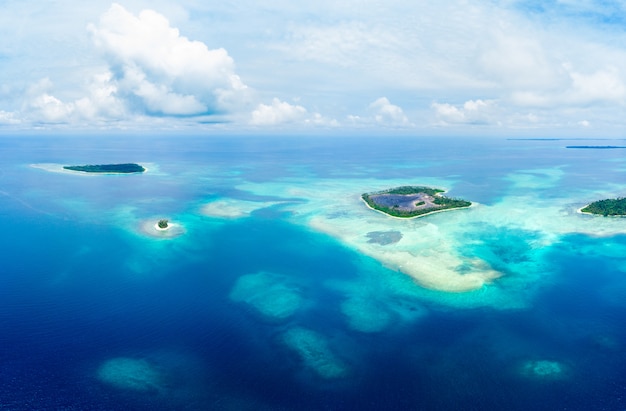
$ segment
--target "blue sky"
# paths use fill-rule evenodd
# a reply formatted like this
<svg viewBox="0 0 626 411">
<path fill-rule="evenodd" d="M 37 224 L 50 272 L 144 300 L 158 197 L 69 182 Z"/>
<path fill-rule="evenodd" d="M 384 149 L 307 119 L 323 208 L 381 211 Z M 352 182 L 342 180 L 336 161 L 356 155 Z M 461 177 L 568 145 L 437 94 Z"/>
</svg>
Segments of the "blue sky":
<svg viewBox="0 0 626 411">
<path fill-rule="evenodd" d="M 4 0 L 0 7 L 0 132 L 9 133 L 37 130 L 164 130 L 198 132 L 402 133 L 416 135 L 460 135 L 626 137 L 626 1 L 494 1 L 320 0 L 316 2 L 258 1 L 132 0 L 124 2 Z"/>
</svg>

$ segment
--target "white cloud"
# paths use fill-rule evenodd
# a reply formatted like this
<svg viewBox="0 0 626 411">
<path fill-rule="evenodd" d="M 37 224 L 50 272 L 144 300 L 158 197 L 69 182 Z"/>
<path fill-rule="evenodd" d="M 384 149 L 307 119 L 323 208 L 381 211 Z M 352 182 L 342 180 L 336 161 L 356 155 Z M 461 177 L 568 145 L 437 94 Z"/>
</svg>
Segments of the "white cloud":
<svg viewBox="0 0 626 411">
<path fill-rule="evenodd" d="M 70 103 L 66 103 L 49 93 L 53 86 L 49 78 L 45 78 L 30 86 L 26 96 L 27 99 L 22 110 L 24 114 L 32 116 L 36 122 L 53 123 L 61 123 L 68 122 L 75 109 L 74 104 Z"/>
<path fill-rule="evenodd" d="M 294 56 L 304 60 L 311 60 L 343 66 L 350 66 L 363 59 L 363 53 L 372 53 L 375 49 L 381 52 L 400 45 L 402 40 L 391 31 L 377 27 L 373 27 L 362 22 L 352 21 L 331 25 L 300 25 L 292 26 L 289 30 L 289 38 L 288 42 L 273 46 L 279 50 L 290 53 Z"/>
<path fill-rule="evenodd" d="M 105 72 L 104 73 L 93 76 L 87 87 L 87 92 L 85 97 L 79 99 L 74 103 L 77 113 L 84 119 L 90 120 L 105 119 L 120 120 L 126 118 L 126 107 L 124 102 L 117 97 L 117 87 L 113 80 L 111 72 Z"/>
<path fill-rule="evenodd" d="M 595 72 L 587 74 L 575 71 L 570 64 L 564 64 L 563 68 L 568 81 L 566 85 L 557 90 L 548 91 L 544 90 L 537 90 L 514 91 L 511 96 L 511 102 L 519 106 L 552 107 L 557 106 L 566 107 L 579 106 L 583 107 L 592 104 L 611 104 L 616 103 L 622 106 L 626 101 L 626 88 L 623 77 L 626 73 L 622 73 L 616 68 L 612 66 L 596 70 Z"/>
<path fill-rule="evenodd" d="M 401 107 L 394 105 L 385 97 L 381 97 L 369 105 L 370 110 L 374 111 L 374 117 L 377 123 L 381 124 L 398 125 L 408 125 L 409 121 Z"/>
<path fill-rule="evenodd" d="M 117 86 L 116 94 L 132 102 L 135 109 L 145 113 L 158 115 L 189 116 L 216 113 L 232 108 L 229 104 L 237 99 L 239 93 L 245 93 L 246 87 L 234 71 L 234 61 L 223 48 L 210 50 L 203 42 L 190 40 L 180 34 L 179 30 L 170 26 L 169 22 L 163 15 L 151 10 L 144 10 L 136 17 L 118 4 L 113 4 L 109 10 L 102 15 L 98 25 L 90 24 L 89 29 L 97 46 L 104 52 Z"/>
<path fill-rule="evenodd" d="M 75 100 L 64 101 L 53 94 L 54 86 L 50 79 L 45 78 L 30 86 L 25 96 L 21 111 L 21 116 L 35 123 L 73 123 L 99 121 L 121 120 L 127 117 L 126 112 L 126 107 L 123 101 L 116 97 L 116 87 L 111 81 L 111 73 L 105 73 L 94 76 L 87 85 L 84 96 Z"/>
<path fill-rule="evenodd" d="M 1 110 L 0 111 L 0 124 L 9 125 L 21 124 L 21 120 L 16 116 L 16 113 L 12 112 L 8 112 Z"/>
<path fill-rule="evenodd" d="M 53 96 L 45 93 L 34 98 L 31 102 L 31 109 L 39 110 L 43 117 L 48 122 L 66 122 L 74 110 L 74 106 L 70 103 L 65 103 Z"/>
<path fill-rule="evenodd" d="M 338 127 L 341 125 L 336 119 L 329 118 L 322 115 L 316 112 L 311 115 L 310 117 L 305 120 L 305 124 L 315 125 L 315 126 Z"/>
<path fill-rule="evenodd" d="M 576 101 L 584 104 L 592 102 L 614 102 L 623 103 L 626 95 L 626 89 L 622 77 L 624 74 L 620 73 L 618 69 L 614 67 L 608 67 L 587 75 L 572 71 L 569 73 L 572 81 L 572 98 Z"/>
<path fill-rule="evenodd" d="M 513 26 L 511 22 L 502 22 L 500 27 L 487 31 L 478 46 L 478 68 L 476 75 L 486 77 L 497 86 L 507 89 L 526 89 L 530 88 L 551 89 L 560 86 L 559 82 L 565 80 L 558 77 L 563 74 L 558 61 L 545 47 L 541 33 L 537 33 L 527 24 L 522 27 Z"/>
<path fill-rule="evenodd" d="M 285 124 L 296 124 L 320 126 L 328 126 L 333 127 L 340 126 L 336 120 L 327 118 L 316 112 L 310 113 L 307 109 L 300 105 L 287 103 L 276 98 L 273 98 L 271 105 L 261 103 L 257 107 L 251 114 L 250 124 L 255 125 L 267 126 Z"/>
<path fill-rule="evenodd" d="M 497 108 L 495 102 L 490 100 L 479 100 L 468 100 L 461 106 L 456 106 L 446 103 L 433 103 L 431 106 L 434 110 L 437 117 L 443 124 L 487 124 L 497 122 L 495 116 L 495 112 Z"/>
<path fill-rule="evenodd" d="M 552 2 L 536 9 L 519 0 L 421 2 L 418 6 L 405 0 L 367 0 L 367 7 L 355 0 L 296 3 L 283 0 L 261 3 L 248 0 L 237 2 L 199 2 L 195 0 L 131 0 L 120 5 L 101 0 L 80 3 L 25 0 L 18 2 L 0 2 L 0 68 L 3 74 L 0 86 L 0 121 L 3 125 L 52 123 L 90 126 L 101 123 L 154 125 L 158 116 L 162 124 L 193 125 L 224 121 L 224 130 L 254 124 L 338 125 L 330 116 L 343 119 L 342 126 L 359 128 L 400 126 L 420 118 L 420 130 L 435 113 L 440 124 L 501 124 L 539 127 L 575 127 L 582 118 L 597 128 L 610 126 L 616 131 L 626 120 L 626 32 L 622 31 L 620 5 L 593 0 Z M 289 109 L 275 104 L 271 97 L 301 95 L 302 101 L 289 100 Z M 55 86 L 29 91 L 42 78 L 49 78 Z M 368 107 L 372 96 L 386 96 L 403 107 L 383 101 Z"/>
<path fill-rule="evenodd" d="M 299 105 L 293 105 L 275 98 L 274 98 L 271 105 L 267 105 L 262 103 L 252 112 L 251 124 L 256 125 L 273 125 L 287 123 L 291 123 L 300 121 L 304 121 L 308 111 L 303 107 Z"/>
</svg>

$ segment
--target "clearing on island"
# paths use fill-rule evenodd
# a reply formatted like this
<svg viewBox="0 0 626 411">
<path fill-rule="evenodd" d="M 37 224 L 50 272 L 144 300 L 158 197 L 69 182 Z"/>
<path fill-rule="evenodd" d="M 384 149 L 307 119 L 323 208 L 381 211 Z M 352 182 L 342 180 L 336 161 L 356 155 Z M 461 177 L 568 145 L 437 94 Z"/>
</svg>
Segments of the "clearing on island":
<svg viewBox="0 0 626 411">
<path fill-rule="evenodd" d="M 63 168 L 68 170 L 75 171 L 85 172 L 90 173 L 120 173 L 124 174 L 133 173 L 140 173 L 145 172 L 145 168 L 139 164 L 131 163 L 126 163 L 122 164 L 111 164 L 93 165 L 71 166 L 64 166 Z"/>
<path fill-rule="evenodd" d="M 449 198 L 442 195 L 445 191 L 440 189 L 420 186 L 403 186 L 373 193 L 366 193 L 362 194 L 362 198 L 370 208 L 380 211 L 394 217 L 407 218 L 416 217 L 439 211 L 452 209 L 469 207 L 472 203 L 468 201 L 460 199 Z"/>
</svg>

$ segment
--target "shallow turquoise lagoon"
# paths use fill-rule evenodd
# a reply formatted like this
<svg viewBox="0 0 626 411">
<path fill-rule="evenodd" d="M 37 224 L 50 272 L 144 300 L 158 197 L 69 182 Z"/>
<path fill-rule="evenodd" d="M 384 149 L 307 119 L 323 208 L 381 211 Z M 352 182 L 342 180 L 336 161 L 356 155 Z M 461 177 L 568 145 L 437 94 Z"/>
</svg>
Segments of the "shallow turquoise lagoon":
<svg viewBox="0 0 626 411">
<path fill-rule="evenodd" d="M 0 279 L 0 409 L 5 410 L 456 410 L 460 409 L 503 410 L 620 410 L 626 408 L 626 219 L 585 216 L 576 211 L 593 200 L 626 195 L 626 161 L 621 150 L 566 149 L 567 145 L 605 145 L 599 141 L 478 139 L 297 137 L 75 137 L 41 136 L 0 138 L 0 217 L 2 221 Z M 475 203 L 473 207 L 409 220 L 393 219 L 365 208 L 359 194 L 400 185 L 430 185 Z M 147 173 L 128 175 L 86 175 L 58 172 L 58 165 L 128 163 L 145 164 Z M 170 220 L 171 230 L 160 232 L 153 227 L 161 217 Z"/>
</svg>

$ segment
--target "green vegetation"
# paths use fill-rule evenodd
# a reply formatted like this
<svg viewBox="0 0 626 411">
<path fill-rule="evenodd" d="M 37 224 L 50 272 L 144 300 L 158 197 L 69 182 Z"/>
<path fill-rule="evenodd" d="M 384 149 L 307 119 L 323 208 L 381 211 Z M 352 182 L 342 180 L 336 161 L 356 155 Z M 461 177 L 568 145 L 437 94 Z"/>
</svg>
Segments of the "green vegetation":
<svg viewBox="0 0 626 411">
<path fill-rule="evenodd" d="M 162 229 L 166 229 L 168 226 L 168 220 L 166 219 L 162 219 L 158 221 L 158 227 Z"/>
<path fill-rule="evenodd" d="M 469 207 L 472 203 L 468 201 L 461 199 L 451 198 L 440 196 L 436 196 L 433 203 L 447 209 L 454 208 L 458 208 Z"/>
<path fill-rule="evenodd" d="M 626 146 L 566 146 L 566 148 L 571 149 L 622 149 L 626 148 Z"/>
<path fill-rule="evenodd" d="M 404 186 L 373 193 L 366 193 L 362 194 L 362 199 L 367 203 L 369 207 L 395 217 L 410 218 L 438 211 L 471 206 L 471 202 L 465 200 L 445 197 L 441 194 L 444 190 L 420 186 Z"/>
<path fill-rule="evenodd" d="M 75 171 L 85 172 L 90 173 L 121 173 L 125 174 L 130 173 L 140 173 L 145 171 L 145 168 L 140 165 L 133 163 L 127 163 L 123 164 L 115 164 L 93 165 L 71 166 L 64 166 L 63 168 L 68 170 Z"/>
<path fill-rule="evenodd" d="M 422 193 L 432 196 L 435 196 L 439 194 L 444 193 L 444 190 L 427 187 L 421 186 L 403 186 L 394 188 L 375 193 L 371 193 L 379 195 L 382 194 L 387 194 L 408 195 Z"/>
<path fill-rule="evenodd" d="M 593 202 L 581 210 L 582 212 L 606 216 L 626 216 L 626 198 L 619 198 L 615 199 L 606 199 Z"/>
</svg>

